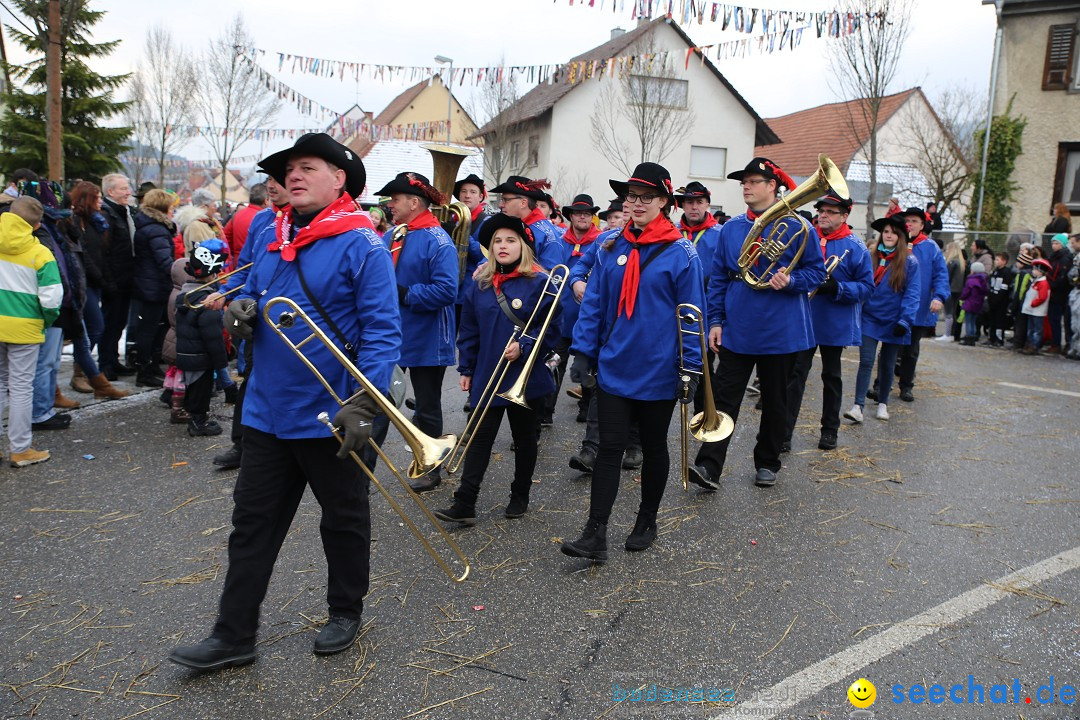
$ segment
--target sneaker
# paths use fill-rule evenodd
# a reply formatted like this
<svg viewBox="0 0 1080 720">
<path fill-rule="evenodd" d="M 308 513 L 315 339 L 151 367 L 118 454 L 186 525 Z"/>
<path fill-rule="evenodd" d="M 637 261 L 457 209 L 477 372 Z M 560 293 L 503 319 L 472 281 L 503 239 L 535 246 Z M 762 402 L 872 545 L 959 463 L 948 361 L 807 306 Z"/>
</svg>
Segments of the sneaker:
<svg viewBox="0 0 1080 720">
<path fill-rule="evenodd" d="M 547 413 L 540 418 L 540 427 L 552 427 L 554 424 L 553 416 L 551 413 Z"/>
<path fill-rule="evenodd" d="M 70 414 L 63 413 L 56 413 L 45 421 L 32 423 L 32 431 L 58 430 L 62 430 L 69 427 L 72 419 Z"/>
<path fill-rule="evenodd" d="M 592 473 L 596 458 L 595 451 L 588 447 L 583 447 L 579 453 L 571 457 L 569 461 L 569 467 L 584 473 Z"/>
<path fill-rule="evenodd" d="M 878 404 L 876 416 L 878 420 L 882 420 L 885 421 L 889 420 L 889 415 L 886 404 L 880 403 L 882 404 Z"/>
<path fill-rule="evenodd" d="M 760 380 L 756 377 L 753 382 L 747 386 L 746 393 L 752 395 L 760 395 Z"/>
<path fill-rule="evenodd" d="M 642 451 L 640 447 L 631 445 L 625 450 L 623 459 L 621 465 L 622 469 L 626 469 L 631 470 L 640 468 L 643 461 Z"/>
<path fill-rule="evenodd" d="M 844 418 L 851 420 L 854 424 L 859 424 L 863 422 L 863 409 L 858 405 L 853 405 L 851 409 L 844 413 Z"/>
<path fill-rule="evenodd" d="M 522 517 L 526 514 L 528 507 L 528 499 L 517 496 L 512 496 L 504 512 L 504 516 L 509 519 L 517 519 Z"/>
<path fill-rule="evenodd" d="M 455 501 L 451 507 L 443 509 L 434 510 L 432 513 L 437 519 L 447 522 L 455 522 L 470 526 L 476 524 L 476 514 L 474 508 L 468 508 L 461 504 Z"/>
<path fill-rule="evenodd" d="M 17 453 L 12 453 L 10 460 L 11 466 L 16 468 L 23 467 L 43 462 L 49 460 L 50 456 L 49 451 L 39 451 L 29 447 L 27 450 Z"/>
</svg>

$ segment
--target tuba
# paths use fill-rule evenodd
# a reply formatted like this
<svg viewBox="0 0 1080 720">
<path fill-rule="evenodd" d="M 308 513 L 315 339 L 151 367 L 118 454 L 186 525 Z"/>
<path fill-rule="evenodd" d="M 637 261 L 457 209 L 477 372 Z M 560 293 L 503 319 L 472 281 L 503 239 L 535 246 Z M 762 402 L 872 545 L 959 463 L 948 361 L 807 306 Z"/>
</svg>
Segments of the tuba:
<svg viewBox="0 0 1080 720">
<path fill-rule="evenodd" d="M 810 235 L 810 225 L 795 212 L 798 207 L 823 195 L 830 189 L 842 197 L 849 197 L 848 187 L 838 167 L 825 154 L 818 154 L 819 168 L 812 176 L 785 195 L 781 196 L 778 202 L 757 217 L 743 244 L 738 263 L 740 278 L 754 289 L 759 290 L 767 288 L 772 274 L 787 273 L 798 263 L 806 248 Z M 765 227 L 785 217 L 789 217 L 799 221 L 800 228 L 792 232 L 788 224 L 775 224 L 767 237 L 760 237 Z M 784 254 L 797 242 L 800 243 L 796 254 L 787 267 L 777 267 Z M 771 263 L 759 273 L 754 266 L 762 255 Z"/>
<path fill-rule="evenodd" d="M 450 223 L 454 226 L 449 233 L 457 250 L 459 265 L 459 284 L 464 281 L 467 264 L 471 226 L 472 213 L 464 203 L 453 200 L 453 189 L 459 168 L 465 157 L 474 154 L 470 151 L 446 145 L 424 145 L 431 154 L 433 162 L 432 182 L 434 187 L 446 196 L 447 204 L 432 208 L 432 212 L 443 223 Z"/>
</svg>

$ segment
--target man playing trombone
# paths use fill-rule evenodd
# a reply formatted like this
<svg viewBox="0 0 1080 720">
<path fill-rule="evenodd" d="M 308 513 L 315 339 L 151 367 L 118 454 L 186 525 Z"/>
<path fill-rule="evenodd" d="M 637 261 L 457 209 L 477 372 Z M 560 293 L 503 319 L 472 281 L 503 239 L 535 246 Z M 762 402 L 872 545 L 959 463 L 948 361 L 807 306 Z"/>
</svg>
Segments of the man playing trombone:
<svg viewBox="0 0 1080 720">
<path fill-rule="evenodd" d="M 294 146 L 266 158 L 259 164 L 273 177 L 283 178 L 291 205 L 260 233 L 272 235 L 261 260 L 251 268 L 242 291 L 226 312 L 226 328 L 236 336 L 253 340 L 253 370 L 243 412 L 244 450 L 234 495 L 233 529 L 228 542 L 228 570 L 212 635 L 194 645 L 176 647 L 169 657 L 176 663 L 202 670 L 215 670 L 253 661 L 260 610 L 277 556 L 308 484 L 322 509 L 320 530 L 328 568 L 327 596 L 329 620 L 315 639 L 314 653 L 329 654 L 348 649 L 356 637 L 369 581 L 370 522 L 366 479 L 348 453 L 366 444 L 377 405 L 369 393 L 353 393 L 352 378 L 326 347 L 314 348 L 308 359 L 341 397 L 351 398 L 333 420 L 346 434 L 342 446 L 316 418 L 332 401 L 317 378 L 259 317 L 263 305 L 277 296 L 288 297 L 331 329 L 335 340 L 377 389 L 386 392 L 400 351 L 401 335 L 397 305 L 385 300 L 395 295 L 395 278 L 389 252 L 353 199 L 365 186 L 365 168 L 357 155 L 322 132 L 299 137 Z M 265 242 L 261 235 L 247 242 Z"/>
</svg>

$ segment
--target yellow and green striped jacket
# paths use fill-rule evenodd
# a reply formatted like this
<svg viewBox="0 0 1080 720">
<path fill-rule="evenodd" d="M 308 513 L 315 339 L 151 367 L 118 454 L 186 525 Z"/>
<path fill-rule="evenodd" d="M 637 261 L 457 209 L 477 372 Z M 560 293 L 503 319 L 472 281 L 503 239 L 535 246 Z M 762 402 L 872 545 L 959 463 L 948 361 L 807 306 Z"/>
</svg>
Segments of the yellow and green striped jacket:
<svg viewBox="0 0 1080 720">
<path fill-rule="evenodd" d="M 0 215 L 0 342 L 19 344 L 41 344 L 44 340 L 44 329 L 52 324 L 58 316 L 63 297 L 63 290 L 59 270 L 53 254 L 34 237 L 32 227 L 20 217 L 9 211 Z"/>
</svg>

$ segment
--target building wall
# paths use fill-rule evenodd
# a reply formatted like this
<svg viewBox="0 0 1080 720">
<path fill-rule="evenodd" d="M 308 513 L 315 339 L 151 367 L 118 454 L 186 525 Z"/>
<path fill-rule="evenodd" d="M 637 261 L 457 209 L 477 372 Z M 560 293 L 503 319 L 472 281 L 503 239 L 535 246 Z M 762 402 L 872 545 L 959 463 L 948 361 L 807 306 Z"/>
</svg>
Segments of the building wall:
<svg viewBox="0 0 1080 720">
<path fill-rule="evenodd" d="M 424 88 L 421 92 L 391 123 L 396 125 L 414 123 L 443 121 L 447 116 L 447 89 L 437 77 L 428 87 Z M 455 98 L 452 105 L 451 136 L 451 144 L 474 144 L 466 138 L 478 130 Z M 439 137 L 438 141 L 443 141 L 445 137 Z"/>
<path fill-rule="evenodd" d="M 1063 90 L 1043 91 L 1042 84 L 1049 29 L 1051 25 L 1080 22 L 1080 9 L 1068 11 L 1004 17 L 1004 28 L 998 80 L 994 103 L 994 115 L 1003 114 L 1010 100 L 1015 95 L 1012 111 L 1014 116 L 1023 115 L 1028 121 L 1022 138 L 1022 154 L 1018 157 L 1013 178 L 1018 187 L 1014 195 L 1012 219 L 1012 229 L 1042 229 L 1050 219 L 1059 142 L 1080 142 L 1080 93 Z M 1080 38 L 1074 47 L 1074 57 L 1080 55 Z M 1074 89 L 1077 69 L 1074 63 Z"/>
</svg>

